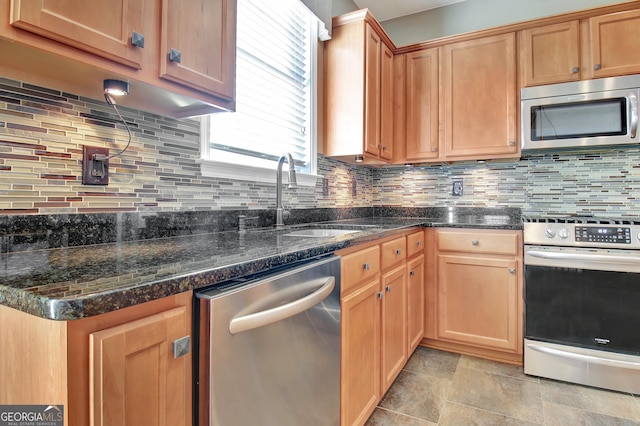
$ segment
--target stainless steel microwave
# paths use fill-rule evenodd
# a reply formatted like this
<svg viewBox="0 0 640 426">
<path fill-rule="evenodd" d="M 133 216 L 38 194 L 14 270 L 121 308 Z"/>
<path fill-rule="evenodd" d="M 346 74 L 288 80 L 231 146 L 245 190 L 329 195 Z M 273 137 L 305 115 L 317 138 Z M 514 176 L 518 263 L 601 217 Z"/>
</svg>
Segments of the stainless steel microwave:
<svg viewBox="0 0 640 426">
<path fill-rule="evenodd" d="M 521 90 L 521 106 L 522 150 L 565 150 L 575 148 L 587 148 L 603 146 L 638 144 L 638 99 L 640 95 L 640 75 L 625 76 L 606 78 L 525 88 Z"/>
</svg>

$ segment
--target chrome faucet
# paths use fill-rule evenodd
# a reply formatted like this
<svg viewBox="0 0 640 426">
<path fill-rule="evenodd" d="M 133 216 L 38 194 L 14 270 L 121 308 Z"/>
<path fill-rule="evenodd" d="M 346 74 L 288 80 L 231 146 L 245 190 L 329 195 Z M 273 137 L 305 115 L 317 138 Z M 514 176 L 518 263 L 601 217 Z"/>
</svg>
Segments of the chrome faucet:
<svg viewBox="0 0 640 426">
<path fill-rule="evenodd" d="M 276 188 L 276 227 L 284 227 L 283 219 L 289 216 L 289 212 L 284 210 L 282 203 L 282 170 L 283 162 L 287 159 L 289 166 L 289 172 L 288 179 L 289 181 L 288 188 L 297 188 L 297 182 L 293 157 L 290 153 L 285 153 L 279 158 L 277 167 Z"/>
</svg>

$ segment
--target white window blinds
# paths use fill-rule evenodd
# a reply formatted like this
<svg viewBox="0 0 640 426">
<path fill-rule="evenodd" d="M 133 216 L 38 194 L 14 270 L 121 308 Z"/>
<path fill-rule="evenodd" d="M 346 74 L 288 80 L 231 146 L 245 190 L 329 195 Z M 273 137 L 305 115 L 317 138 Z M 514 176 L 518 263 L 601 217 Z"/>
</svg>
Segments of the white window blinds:
<svg viewBox="0 0 640 426">
<path fill-rule="evenodd" d="M 289 152 L 293 155 L 298 171 L 314 173 L 312 157 L 314 153 L 311 147 L 312 105 L 311 99 L 313 78 L 312 71 L 313 60 L 311 43 L 317 43 L 312 34 L 317 25 L 316 19 L 299 0 L 238 0 L 236 95 L 236 112 L 210 115 L 210 160 L 248 165 L 273 169 L 281 154 Z"/>
</svg>

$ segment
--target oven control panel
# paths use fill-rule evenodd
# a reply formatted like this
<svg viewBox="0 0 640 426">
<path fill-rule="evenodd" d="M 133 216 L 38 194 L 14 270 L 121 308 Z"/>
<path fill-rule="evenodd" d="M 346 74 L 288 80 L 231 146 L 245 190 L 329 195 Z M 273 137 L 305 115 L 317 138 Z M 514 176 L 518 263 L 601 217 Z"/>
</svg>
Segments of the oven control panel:
<svg viewBox="0 0 640 426">
<path fill-rule="evenodd" d="M 631 244 L 632 236 L 631 229 L 628 227 L 612 226 L 575 226 L 575 241 L 578 242 L 600 243 L 621 244 Z"/>
<path fill-rule="evenodd" d="M 640 250 L 640 224 L 588 223 L 524 222 L 524 244 L 563 246 L 590 247 L 597 248 L 612 248 Z"/>
</svg>

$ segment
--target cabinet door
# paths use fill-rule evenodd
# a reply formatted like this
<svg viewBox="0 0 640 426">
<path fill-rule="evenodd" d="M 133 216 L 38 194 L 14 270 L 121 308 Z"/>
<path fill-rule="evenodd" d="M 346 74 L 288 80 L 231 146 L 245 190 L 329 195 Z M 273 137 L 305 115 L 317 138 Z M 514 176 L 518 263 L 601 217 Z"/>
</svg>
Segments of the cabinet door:
<svg viewBox="0 0 640 426">
<path fill-rule="evenodd" d="M 90 4 L 76 1 L 44 0 L 37 1 L 29 0 L 11 0 L 11 25 L 115 61 L 140 70 L 142 49 L 131 44 L 132 32 L 142 32 L 142 25 L 144 0 L 92 0 Z"/>
<path fill-rule="evenodd" d="M 406 294 L 406 266 L 404 264 L 383 275 L 381 279 L 383 296 L 382 301 L 382 322 L 381 326 L 382 336 L 381 348 L 382 352 L 381 364 L 382 368 L 382 390 L 383 394 L 389 388 L 407 361 L 407 324 L 406 309 L 407 303 Z"/>
<path fill-rule="evenodd" d="M 90 339 L 90 381 L 92 424 L 97 426 L 128 425 L 191 425 L 192 408 L 186 396 L 193 382 L 189 374 L 190 356 L 181 356 L 175 359 L 171 344 L 188 333 L 189 318 L 186 307 L 178 307 L 167 311 L 91 334 Z"/>
<path fill-rule="evenodd" d="M 394 116 L 393 105 L 393 101 L 394 89 L 393 85 L 394 75 L 394 67 L 393 63 L 394 57 L 392 50 L 384 43 L 381 43 L 380 88 L 380 142 L 381 146 L 380 155 L 383 159 L 390 161 L 393 159 Z"/>
<path fill-rule="evenodd" d="M 235 91 L 235 42 L 236 0 L 199 0 L 177 1 L 163 0 L 161 12 L 162 21 L 161 32 L 161 77 L 225 99 L 232 99 Z"/>
<path fill-rule="evenodd" d="M 366 108 L 365 121 L 365 132 L 364 151 L 377 157 L 380 155 L 380 103 L 381 51 L 383 42 L 378 34 L 368 25 L 366 25 L 365 40 L 365 104 Z"/>
<path fill-rule="evenodd" d="M 520 62 L 522 70 L 522 83 L 524 87 L 580 80 L 580 58 L 579 21 L 572 21 L 563 23 L 524 30 L 519 33 L 520 39 Z"/>
<path fill-rule="evenodd" d="M 593 76 L 597 78 L 619 75 L 640 73 L 640 10 L 633 10 L 589 18 L 590 36 L 590 51 L 593 68 Z"/>
<path fill-rule="evenodd" d="M 408 357 L 415 350 L 421 341 L 424 335 L 425 311 L 425 294 L 424 271 L 424 255 L 421 255 L 407 263 L 407 269 L 408 273 L 407 282 L 407 323 L 408 345 Z"/>
<path fill-rule="evenodd" d="M 406 161 L 420 161 L 438 158 L 439 128 L 438 65 L 438 48 L 433 48 L 406 54 L 406 134 L 405 157 Z"/>
<path fill-rule="evenodd" d="M 360 425 L 364 424 L 373 411 L 381 395 L 380 388 L 380 316 L 379 279 L 370 282 L 354 293 L 342 299 L 341 306 L 341 414 L 341 425 Z"/>
<path fill-rule="evenodd" d="M 437 255 L 438 313 L 438 335 L 440 339 L 511 352 L 518 351 L 518 313 L 519 282 L 515 260 L 486 257 L 476 257 L 461 255 Z"/>
<path fill-rule="evenodd" d="M 505 34 L 445 45 L 443 51 L 444 147 L 445 151 L 444 159 L 460 160 L 465 159 L 485 159 L 517 156 L 519 149 L 516 139 L 516 118 L 517 104 L 516 81 L 515 37 L 513 33 Z"/>
</svg>

